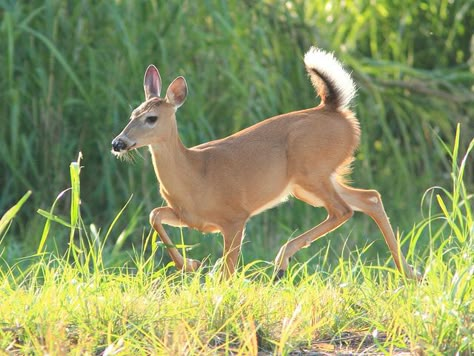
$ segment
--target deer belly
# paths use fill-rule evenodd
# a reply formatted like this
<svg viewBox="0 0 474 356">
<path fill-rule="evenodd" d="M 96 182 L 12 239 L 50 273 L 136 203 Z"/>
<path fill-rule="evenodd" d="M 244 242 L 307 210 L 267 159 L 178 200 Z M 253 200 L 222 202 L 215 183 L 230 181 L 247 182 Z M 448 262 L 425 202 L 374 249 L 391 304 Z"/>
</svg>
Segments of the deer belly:
<svg viewBox="0 0 474 356">
<path fill-rule="evenodd" d="M 253 210 L 250 214 L 252 216 L 258 215 L 260 213 L 287 201 L 290 195 L 291 191 L 291 187 L 289 184 L 281 193 L 272 198 L 265 202 L 260 204 L 256 207 Z"/>
<path fill-rule="evenodd" d="M 210 221 L 210 216 L 206 216 L 206 214 L 202 214 L 202 212 L 196 210 L 192 214 L 190 211 L 183 209 L 179 209 L 173 208 L 173 209 L 183 224 L 188 227 L 205 233 L 215 233 L 220 232 L 220 228 L 217 224 Z"/>
</svg>

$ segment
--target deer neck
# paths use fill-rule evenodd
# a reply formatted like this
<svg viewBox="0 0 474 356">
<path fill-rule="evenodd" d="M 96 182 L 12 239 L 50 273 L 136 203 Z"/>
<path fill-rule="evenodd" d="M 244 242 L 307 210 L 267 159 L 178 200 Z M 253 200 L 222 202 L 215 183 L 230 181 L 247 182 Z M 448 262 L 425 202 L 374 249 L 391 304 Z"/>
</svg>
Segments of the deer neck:
<svg viewBox="0 0 474 356">
<path fill-rule="evenodd" d="M 178 197 L 188 195 L 187 191 L 195 179 L 193 169 L 193 164 L 191 160 L 189 149 L 185 147 L 180 139 L 176 130 L 163 142 L 149 146 L 152 158 L 155 173 L 160 184 L 160 191 L 165 199 L 170 203 L 169 199 L 173 197 L 180 198 Z"/>
</svg>

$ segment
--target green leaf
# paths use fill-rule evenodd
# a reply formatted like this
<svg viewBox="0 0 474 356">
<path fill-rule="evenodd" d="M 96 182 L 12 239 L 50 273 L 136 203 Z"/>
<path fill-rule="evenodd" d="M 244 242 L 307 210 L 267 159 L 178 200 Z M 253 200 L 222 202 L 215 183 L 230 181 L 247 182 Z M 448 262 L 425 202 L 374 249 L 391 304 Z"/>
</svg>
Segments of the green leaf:
<svg viewBox="0 0 474 356">
<path fill-rule="evenodd" d="M 28 191 L 19 201 L 4 214 L 0 220 L 0 236 L 6 230 L 12 220 L 16 215 L 18 213 L 22 206 L 30 196 L 32 192 Z"/>
</svg>

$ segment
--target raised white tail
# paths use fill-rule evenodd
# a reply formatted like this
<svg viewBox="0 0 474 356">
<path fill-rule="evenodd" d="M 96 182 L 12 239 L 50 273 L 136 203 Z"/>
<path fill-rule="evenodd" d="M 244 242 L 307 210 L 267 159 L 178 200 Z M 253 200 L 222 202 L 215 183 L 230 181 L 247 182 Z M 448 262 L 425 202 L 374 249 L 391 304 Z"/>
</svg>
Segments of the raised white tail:
<svg viewBox="0 0 474 356">
<path fill-rule="evenodd" d="M 132 112 L 131 121 L 112 142 L 113 152 L 118 155 L 143 146 L 149 146 L 160 187 L 160 191 L 168 206 L 154 209 L 150 215 L 150 222 L 168 248 L 168 252 L 178 268 L 194 271 L 201 264 L 197 261 L 184 259 L 172 243 L 162 225 L 187 226 L 205 232 L 222 232 L 224 240 L 225 273 L 229 274 L 235 271 L 247 220 L 251 217 L 284 201 L 291 195 L 315 207 L 324 207 L 328 213 L 326 220 L 282 246 L 275 260 L 277 275 L 287 269 L 290 257 L 300 249 L 346 222 L 355 211 L 361 211 L 373 218 L 383 234 L 398 268 L 411 278 L 415 275 L 403 256 L 384 210 L 379 193 L 373 190 L 354 189 L 344 183 L 344 176 L 350 172 L 349 166 L 359 142 L 359 124 L 348 107 L 355 94 L 355 86 L 350 76 L 333 55 L 312 47 L 304 58 L 311 80 L 321 99 L 321 104 L 317 107 L 275 116 L 225 138 L 190 148 L 185 148 L 178 135 L 175 111 L 186 101 L 187 87 L 184 77 L 178 77 L 169 85 L 165 98 L 160 98 L 161 78 L 157 69 L 150 65 L 145 73 L 144 84 L 146 100 Z"/>
<path fill-rule="evenodd" d="M 313 47 L 304 55 L 304 62 L 313 84 L 322 101 L 326 106 L 330 106 L 337 110 L 342 110 L 348 107 L 356 92 L 356 87 L 350 75 L 343 68 L 340 62 L 332 54 L 317 48 Z"/>
</svg>

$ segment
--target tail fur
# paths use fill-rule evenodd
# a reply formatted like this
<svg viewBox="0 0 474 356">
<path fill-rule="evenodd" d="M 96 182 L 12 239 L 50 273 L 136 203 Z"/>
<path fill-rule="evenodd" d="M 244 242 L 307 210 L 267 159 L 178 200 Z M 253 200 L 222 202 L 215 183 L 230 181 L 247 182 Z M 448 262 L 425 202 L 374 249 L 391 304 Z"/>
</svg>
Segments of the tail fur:
<svg viewBox="0 0 474 356">
<path fill-rule="evenodd" d="M 304 57 L 304 61 L 312 83 L 323 104 L 328 107 L 340 111 L 347 108 L 356 93 L 356 88 L 350 74 L 346 72 L 341 63 L 335 58 L 333 54 L 314 47 L 311 47 Z"/>
</svg>

